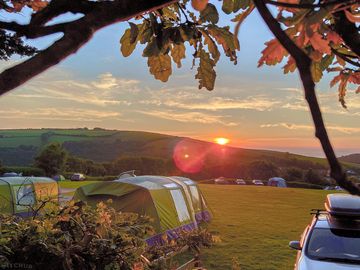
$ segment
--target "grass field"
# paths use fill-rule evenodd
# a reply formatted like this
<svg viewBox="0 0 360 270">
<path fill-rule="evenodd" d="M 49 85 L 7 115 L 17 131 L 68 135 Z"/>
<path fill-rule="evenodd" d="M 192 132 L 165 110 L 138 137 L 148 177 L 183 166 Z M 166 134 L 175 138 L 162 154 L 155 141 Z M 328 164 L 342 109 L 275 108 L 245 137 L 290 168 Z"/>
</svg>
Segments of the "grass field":
<svg viewBox="0 0 360 270">
<path fill-rule="evenodd" d="M 308 211 L 313 208 L 323 208 L 324 199 L 328 192 L 319 190 L 299 189 L 290 188 L 286 189 L 267 187 L 220 185 L 200 185 L 202 190 L 214 215 L 213 220 L 209 226 L 210 231 L 218 232 L 222 240 L 210 249 L 204 250 L 203 260 L 209 269 L 231 269 L 233 259 L 239 262 L 242 270 L 285 270 L 292 269 L 295 260 L 296 252 L 288 247 L 288 241 L 297 240 L 304 229 L 311 219 Z M 61 188 L 75 188 L 88 182 L 61 182 Z"/>
</svg>

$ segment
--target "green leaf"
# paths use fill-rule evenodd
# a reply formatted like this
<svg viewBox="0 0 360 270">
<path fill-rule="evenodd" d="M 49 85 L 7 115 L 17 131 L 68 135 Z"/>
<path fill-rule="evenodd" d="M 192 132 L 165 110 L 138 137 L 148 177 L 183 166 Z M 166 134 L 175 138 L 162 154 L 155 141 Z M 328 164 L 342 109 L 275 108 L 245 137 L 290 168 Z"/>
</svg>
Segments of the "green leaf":
<svg viewBox="0 0 360 270">
<path fill-rule="evenodd" d="M 322 69 L 320 63 L 317 62 L 313 62 L 311 66 L 311 71 L 314 82 L 319 82 L 321 80 L 323 73 L 322 74 Z"/>
<path fill-rule="evenodd" d="M 214 5 L 209 3 L 206 8 L 202 11 L 200 13 L 200 19 L 205 22 L 209 22 L 214 24 L 218 23 L 219 19 L 219 15 L 217 10 L 215 6 Z"/>
<path fill-rule="evenodd" d="M 241 9 L 246 9 L 250 4 L 251 3 L 250 0 L 223 0 L 222 10 L 227 14 L 234 12 L 234 13 Z"/>
<path fill-rule="evenodd" d="M 216 73 L 214 69 L 215 64 L 214 60 L 211 59 L 209 53 L 208 53 L 203 50 L 201 50 L 199 55 L 200 59 L 200 63 L 198 68 L 197 70 L 198 72 L 194 78 L 199 79 L 199 88 L 200 90 L 203 86 L 204 87 L 208 90 L 213 90 L 214 88 L 215 81 L 216 77 Z"/>
<path fill-rule="evenodd" d="M 233 12 L 236 12 L 241 9 L 246 9 L 250 4 L 250 0 L 234 0 L 233 8 Z"/>
<path fill-rule="evenodd" d="M 173 59 L 173 60 L 177 65 L 178 68 L 182 67 L 181 66 L 181 60 L 185 58 L 185 51 L 186 49 L 184 44 L 182 43 L 181 43 L 178 45 L 174 44 L 171 49 L 171 55 Z"/>
<path fill-rule="evenodd" d="M 121 51 L 123 56 L 126 57 L 130 55 L 134 51 L 137 42 L 131 42 L 131 30 L 129 29 L 127 29 L 122 37 L 120 41 L 121 47 Z"/>
<path fill-rule="evenodd" d="M 320 66 L 323 72 L 325 70 L 332 64 L 334 57 L 334 55 L 325 55 L 327 56 L 323 57 L 320 63 Z"/>
<path fill-rule="evenodd" d="M 218 44 L 222 45 L 225 51 L 231 50 L 232 51 L 239 50 L 239 44 L 236 37 L 230 32 L 228 28 L 224 27 L 222 28 L 215 26 L 210 26 L 208 29 L 209 33 L 214 37 Z"/>
<path fill-rule="evenodd" d="M 222 10 L 227 14 L 230 14 L 233 10 L 233 0 L 223 0 Z"/>
<path fill-rule="evenodd" d="M 168 79 L 172 72 L 171 65 L 171 59 L 169 55 L 165 55 L 161 54 L 157 56 L 152 56 L 148 58 L 148 65 L 150 69 L 150 74 L 154 75 L 155 79 L 161 80 L 163 82 L 167 82 Z"/>
</svg>

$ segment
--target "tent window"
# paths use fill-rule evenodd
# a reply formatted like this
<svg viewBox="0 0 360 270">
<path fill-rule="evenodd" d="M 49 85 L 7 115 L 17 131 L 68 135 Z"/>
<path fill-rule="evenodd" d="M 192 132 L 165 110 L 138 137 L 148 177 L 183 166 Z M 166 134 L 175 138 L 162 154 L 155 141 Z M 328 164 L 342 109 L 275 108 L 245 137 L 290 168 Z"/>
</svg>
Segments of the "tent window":
<svg viewBox="0 0 360 270">
<path fill-rule="evenodd" d="M 189 186 L 192 197 L 193 203 L 196 209 L 196 210 L 200 210 L 200 197 L 198 189 L 196 186 Z"/>
<path fill-rule="evenodd" d="M 16 197 L 15 206 L 17 211 L 28 210 L 28 206 L 31 206 L 35 204 L 34 190 L 33 189 L 32 185 L 23 185 L 21 186 L 13 187 L 14 195 L 15 199 Z"/>
<path fill-rule="evenodd" d="M 169 183 L 171 184 L 167 184 L 163 185 L 164 187 L 170 189 L 175 188 L 179 188 L 179 186 L 178 185 L 174 183 Z"/>
<path fill-rule="evenodd" d="M 178 216 L 180 222 L 182 222 L 190 220 L 190 217 L 187 206 L 182 193 L 181 190 L 177 189 L 178 190 L 170 190 L 171 195 L 173 199 Z"/>
</svg>

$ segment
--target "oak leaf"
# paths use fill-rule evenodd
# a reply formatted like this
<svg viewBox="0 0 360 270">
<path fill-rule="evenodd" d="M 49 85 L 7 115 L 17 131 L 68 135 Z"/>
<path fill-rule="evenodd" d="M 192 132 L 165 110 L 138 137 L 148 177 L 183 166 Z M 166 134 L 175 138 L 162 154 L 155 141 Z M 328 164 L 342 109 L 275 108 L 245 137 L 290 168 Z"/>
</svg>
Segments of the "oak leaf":
<svg viewBox="0 0 360 270">
<path fill-rule="evenodd" d="M 265 62 L 266 65 L 274 65 L 281 62 L 283 58 L 283 57 L 288 55 L 288 53 L 284 48 L 279 42 L 277 39 L 273 39 L 265 43 L 266 44 L 266 48 L 262 51 L 262 56 L 259 61 L 258 63 L 258 67 L 262 66 Z"/>
<path fill-rule="evenodd" d="M 167 82 L 169 77 L 172 73 L 171 64 L 171 59 L 169 55 L 160 54 L 157 56 L 152 56 L 148 58 L 148 65 L 150 69 L 150 73 L 154 75 L 155 79 L 161 80 L 163 82 Z"/>
</svg>

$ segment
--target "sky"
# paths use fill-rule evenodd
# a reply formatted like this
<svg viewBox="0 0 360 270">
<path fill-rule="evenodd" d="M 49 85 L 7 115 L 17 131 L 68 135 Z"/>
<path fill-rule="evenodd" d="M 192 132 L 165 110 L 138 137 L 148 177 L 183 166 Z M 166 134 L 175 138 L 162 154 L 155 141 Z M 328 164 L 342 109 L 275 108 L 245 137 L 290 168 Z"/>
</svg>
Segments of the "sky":
<svg viewBox="0 0 360 270">
<path fill-rule="evenodd" d="M 146 61 L 141 55 L 143 47 L 138 47 L 132 55 L 126 58 L 121 55 L 119 41 L 128 24 L 122 23 L 110 26 L 95 34 L 94 38 L 74 55 L 6 95 L 0 97 L 0 129 L 19 128 L 55 128 L 100 127 L 110 129 L 147 131 L 194 138 L 209 141 L 217 137 L 225 137 L 230 139 L 230 145 L 245 148 L 278 150 L 314 156 L 323 156 L 319 143 L 315 138 L 312 122 L 302 91 L 301 85 L 297 74 L 284 75 L 280 66 L 257 68 L 257 62 L 264 47 L 264 43 L 273 37 L 257 13 L 253 13 L 242 25 L 239 36 L 241 50 L 238 54 L 238 64 L 234 65 L 223 55 L 216 68 L 217 77 L 214 91 L 198 90 L 198 83 L 194 78 L 196 69 L 191 70 L 191 50 L 188 49 L 187 56 L 180 70 L 173 64 L 172 75 L 167 83 L 156 81 L 149 72 Z M 360 152 L 360 95 L 356 95 L 353 91 L 349 91 L 347 98 L 348 110 L 343 109 L 337 100 L 337 88 L 329 88 L 330 77 L 325 77 L 317 86 L 317 93 L 332 142 L 338 155 Z M 49 38 L 31 41 L 31 44 L 43 49 L 59 36 L 53 36 Z M 2 20 L 26 22 L 26 14 L 9 18 L 0 13 Z M 15 58 L 7 62 L 0 62 L 0 70 L 5 69 L 23 60 Z M 222 18 L 220 23 L 234 25 L 228 21 L 232 17 Z"/>
</svg>

